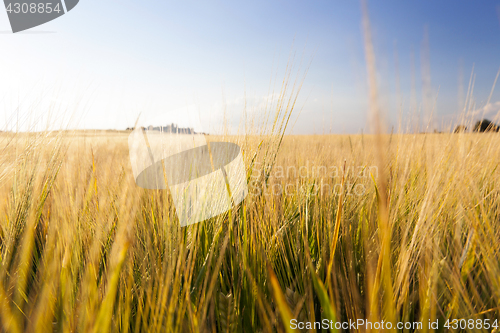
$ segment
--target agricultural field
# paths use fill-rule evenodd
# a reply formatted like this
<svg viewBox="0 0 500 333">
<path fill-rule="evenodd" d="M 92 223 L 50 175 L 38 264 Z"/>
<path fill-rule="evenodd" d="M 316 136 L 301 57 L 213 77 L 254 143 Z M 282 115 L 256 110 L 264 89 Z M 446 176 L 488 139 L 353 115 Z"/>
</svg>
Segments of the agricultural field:
<svg viewBox="0 0 500 333">
<path fill-rule="evenodd" d="M 135 184 L 130 165 L 127 140 L 129 132 L 74 132 L 0 134 L 0 332 L 255 332 L 336 331 L 335 327 L 294 330 L 290 322 L 346 322 L 353 321 L 423 323 L 422 327 L 409 326 L 396 331 L 447 331 L 446 320 L 479 320 L 493 324 L 499 315 L 500 297 L 500 140 L 499 133 L 356 135 L 287 136 L 280 132 L 249 136 L 207 137 L 209 141 L 233 141 L 243 149 L 249 192 L 244 201 L 225 214 L 181 229 L 168 190 L 144 190 Z M 475 324 L 460 331 L 482 331 Z M 439 329 L 430 329 L 428 323 L 439 320 Z"/>
<path fill-rule="evenodd" d="M 68 0 L 53 2 L 4 0 L 6 13 L 0 16 L 1 61 L 0 74 L 0 333 L 282 333 L 477 332 L 500 333 L 500 58 L 500 3 L 493 1 L 158 1 L 93 1 Z"/>
</svg>

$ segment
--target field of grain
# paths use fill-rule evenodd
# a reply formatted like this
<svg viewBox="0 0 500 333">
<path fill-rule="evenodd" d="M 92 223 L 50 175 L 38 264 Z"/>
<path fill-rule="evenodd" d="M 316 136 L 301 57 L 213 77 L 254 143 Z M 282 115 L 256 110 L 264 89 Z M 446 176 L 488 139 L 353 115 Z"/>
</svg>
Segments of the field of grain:
<svg viewBox="0 0 500 333">
<path fill-rule="evenodd" d="M 168 191 L 142 189 L 134 183 L 128 153 L 127 132 L 60 132 L 62 133 L 0 134 L 0 168 L 0 332 L 292 332 L 290 321 L 318 322 L 324 319 L 342 322 L 364 319 L 372 322 L 423 323 L 422 331 L 429 331 L 427 322 L 439 320 L 440 332 L 447 319 L 497 319 L 500 312 L 500 171 L 499 134 L 449 134 L 383 135 L 381 158 L 377 157 L 373 135 L 283 136 L 278 135 L 209 137 L 210 141 L 235 141 L 242 146 L 248 174 L 249 194 L 244 202 L 223 215 L 181 229 Z M 461 331 L 478 331 L 476 326 Z M 413 332 L 414 327 L 397 331 Z"/>
</svg>

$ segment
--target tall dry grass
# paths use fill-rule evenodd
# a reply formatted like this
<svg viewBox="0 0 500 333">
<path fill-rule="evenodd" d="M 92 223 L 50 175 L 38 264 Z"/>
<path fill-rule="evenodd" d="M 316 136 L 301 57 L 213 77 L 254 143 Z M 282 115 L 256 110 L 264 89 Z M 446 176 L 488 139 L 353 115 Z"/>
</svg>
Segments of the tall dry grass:
<svg viewBox="0 0 500 333">
<path fill-rule="evenodd" d="M 179 227 L 168 191 L 142 190 L 135 185 L 128 159 L 127 134 L 119 133 L 100 136 L 44 136 L 3 134 L 2 139 L 10 142 L 2 154 L 2 164 L 10 167 L 2 183 L 0 207 L 1 217 L 0 324 L 4 332 L 90 331 L 101 332 L 213 332 L 257 332 L 290 331 L 289 319 L 315 322 L 325 318 L 341 321 L 361 319 L 387 320 L 389 312 L 398 321 L 420 321 L 471 318 L 497 318 L 500 299 L 499 225 L 500 211 L 499 175 L 500 151 L 497 134 L 438 134 L 381 136 L 386 154 L 388 224 L 390 228 L 389 270 L 379 263 L 383 250 L 379 215 L 380 175 L 373 136 L 285 136 L 272 170 L 264 162 L 267 138 L 247 137 L 243 147 L 249 172 L 250 194 L 242 204 L 223 216 L 184 228 Z M 387 310 L 385 280 L 391 281 L 393 307 Z M 242 142 L 242 137 L 227 138 Z"/>
</svg>

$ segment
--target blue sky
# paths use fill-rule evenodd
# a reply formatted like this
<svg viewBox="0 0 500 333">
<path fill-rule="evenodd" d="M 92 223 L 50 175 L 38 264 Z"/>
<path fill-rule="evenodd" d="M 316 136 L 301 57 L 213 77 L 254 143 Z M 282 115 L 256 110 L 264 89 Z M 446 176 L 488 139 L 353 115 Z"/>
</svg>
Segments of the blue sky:
<svg viewBox="0 0 500 333">
<path fill-rule="evenodd" d="M 132 126 L 139 115 L 142 121 L 199 123 L 205 131 L 216 131 L 222 126 L 225 108 L 231 129 L 237 132 L 246 99 L 250 114 L 257 118 L 262 116 L 262 106 L 269 93 L 270 78 L 283 77 L 290 51 L 296 52 L 295 65 L 299 68 L 300 58 L 304 58 L 302 70 L 312 61 L 299 98 L 295 124 L 290 133 L 357 133 L 368 130 L 368 105 L 360 1 L 115 1 L 81 0 L 77 7 L 58 19 L 23 33 L 11 34 L 7 14 L 0 10 L 0 38 L 3 50 L 0 57 L 0 129 L 35 123 L 68 124 L 77 128 L 120 129 Z M 437 126 L 452 123 L 459 112 L 459 72 L 462 67 L 464 87 L 466 92 L 473 64 L 475 76 L 474 94 L 478 116 L 485 111 L 488 118 L 494 118 L 500 108 L 500 87 L 493 92 L 490 105 L 485 105 L 500 64 L 500 26 L 497 8 L 499 1 L 368 1 L 373 36 L 376 53 L 381 106 L 386 117 L 387 128 L 397 124 L 399 99 L 396 85 L 395 44 L 398 52 L 403 119 L 406 123 L 410 118 L 412 51 L 414 60 L 416 106 L 422 103 L 421 49 L 425 26 L 428 30 L 432 98 L 437 98 L 434 122 Z"/>
</svg>

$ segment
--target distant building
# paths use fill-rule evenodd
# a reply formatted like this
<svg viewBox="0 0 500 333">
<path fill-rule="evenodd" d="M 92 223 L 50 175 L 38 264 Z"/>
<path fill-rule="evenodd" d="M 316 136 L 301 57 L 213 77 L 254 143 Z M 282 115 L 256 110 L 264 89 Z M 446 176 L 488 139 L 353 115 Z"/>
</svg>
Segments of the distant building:
<svg viewBox="0 0 500 333">
<path fill-rule="evenodd" d="M 159 131 L 164 133 L 175 134 L 202 134 L 200 133 L 196 133 L 193 128 L 182 128 L 177 125 L 173 123 L 171 124 L 166 126 L 160 127 L 162 126 L 155 127 L 151 125 L 146 128 L 143 127 L 143 130 L 154 131 Z"/>
</svg>

